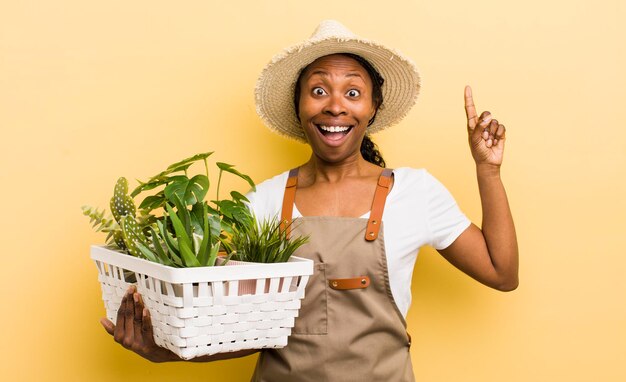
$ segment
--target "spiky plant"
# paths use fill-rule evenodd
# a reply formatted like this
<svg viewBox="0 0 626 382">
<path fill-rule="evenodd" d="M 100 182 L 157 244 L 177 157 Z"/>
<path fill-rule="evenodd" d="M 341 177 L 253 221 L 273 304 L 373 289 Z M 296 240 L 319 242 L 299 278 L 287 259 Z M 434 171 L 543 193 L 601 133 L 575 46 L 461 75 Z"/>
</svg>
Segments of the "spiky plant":
<svg viewBox="0 0 626 382">
<path fill-rule="evenodd" d="M 263 263 L 269 263 L 286 262 L 296 250 L 308 241 L 309 237 L 305 236 L 293 238 L 288 238 L 286 229 L 281 229 L 281 224 L 280 220 L 275 218 L 258 222 L 256 217 L 252 216 L 251 224 L 245 225 L 237 228 L 232 237 L 230 245 L 233 247 L 233 259 L 243 261 Z"/>
</svg>

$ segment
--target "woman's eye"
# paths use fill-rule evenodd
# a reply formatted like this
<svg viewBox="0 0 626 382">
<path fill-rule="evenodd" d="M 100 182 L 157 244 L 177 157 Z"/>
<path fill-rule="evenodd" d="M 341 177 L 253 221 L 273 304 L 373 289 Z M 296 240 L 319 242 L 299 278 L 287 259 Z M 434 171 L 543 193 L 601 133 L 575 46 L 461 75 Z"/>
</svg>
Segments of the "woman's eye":
<svg viewBox="0 0 626 382">
<path fill-rule="evenodd" d="M 357 90 L 353 89 L 347 92 L 347 95 L 350 97 L 358 97 L 360 94 L 361 93 Z"/>
<path fill-rule="evenodd" d="M 317 87 L 313 89 L 313 94 L 318 95 L 316 96 L 321 96 L 326 94 L 326 93 L 324 89 L 320 87 Z"/>
</svg>

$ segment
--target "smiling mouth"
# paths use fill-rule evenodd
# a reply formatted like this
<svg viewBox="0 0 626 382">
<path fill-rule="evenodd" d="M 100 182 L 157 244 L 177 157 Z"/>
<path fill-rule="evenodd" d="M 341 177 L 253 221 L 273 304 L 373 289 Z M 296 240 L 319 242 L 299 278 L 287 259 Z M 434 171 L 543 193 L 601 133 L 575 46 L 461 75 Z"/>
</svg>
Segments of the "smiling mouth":
<svg viewBox="0 0 626 382">
<path fill-rule="evenodd" d="M 340 126 L 331 126 L 321 125 L 315 124 L 321 134 L 326 138 L 332 141 L 336 141 L 341 139 L 345 136 L 351 131 L 353 127 L 352 125 Z"/>
</svg>

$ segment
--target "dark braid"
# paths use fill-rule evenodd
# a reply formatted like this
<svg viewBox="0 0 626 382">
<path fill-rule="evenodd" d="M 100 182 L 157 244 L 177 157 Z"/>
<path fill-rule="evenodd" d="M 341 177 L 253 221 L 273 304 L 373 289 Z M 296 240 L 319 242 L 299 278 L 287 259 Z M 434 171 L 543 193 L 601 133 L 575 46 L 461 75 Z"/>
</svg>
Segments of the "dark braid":
<svg viewBox="0 0 626 382">
<path fill-rule="evenodd" d="M 372 94 L 372 100 L 375 110 L 375 114 L 368 122 L 368 126 L 372 125 L 379 109 L 383 103 L 382 86 L 384 82 L 383 78 L 373 66 L 366 60 L 360 56 L 350 53 L 339 53 L 355 60 L 366 70 L 370 77 L 373 85 Z M 361 154 L 366 161 L 384 168 L 386 163 L 377 147 L 367 133 L 361 144 L 360 150 Z M 300 72 L 295 84 L 294 101 L 296 116 L 299 120 L 300 83 L 301 78 L 306 69 L 305 66 Z"/>
<path fill-rule="evenodd" d="M 366 134 L 361 144 L 360 151 L 362 156 L 366 161 L 384 168 L 387 166 L 382 156 L 375 143 L 371 139 L 368 134 Z"/>
</svg>

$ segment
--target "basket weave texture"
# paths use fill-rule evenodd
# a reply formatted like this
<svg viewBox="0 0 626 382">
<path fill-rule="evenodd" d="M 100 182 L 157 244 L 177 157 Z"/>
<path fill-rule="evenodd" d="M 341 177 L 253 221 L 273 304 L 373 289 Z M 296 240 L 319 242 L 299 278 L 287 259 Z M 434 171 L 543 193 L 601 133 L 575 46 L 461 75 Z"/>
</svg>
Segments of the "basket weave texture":
<svg viewBox="0 0 626 382">
<path fill-rule="evenodd" d="M 136 284 L 146 306 L 150 312 L 154 329 L 154 338 L 157 345 L 167 348 L 185 360 L 200 356 L 246 349 L 275 348 L 284 347 L 294 325 L 309 276 L 313 273 L 313 261 L 292 256 L 289 262 L 270 264 L 251 263 L 246 265 L 193 268 L 173 268 L 141 259 L 101 246 L 91 246 L 91 256 L 97 266 L 107 318 L 114 322 L 122 299 L 130 285 Z"/>
</svg>

